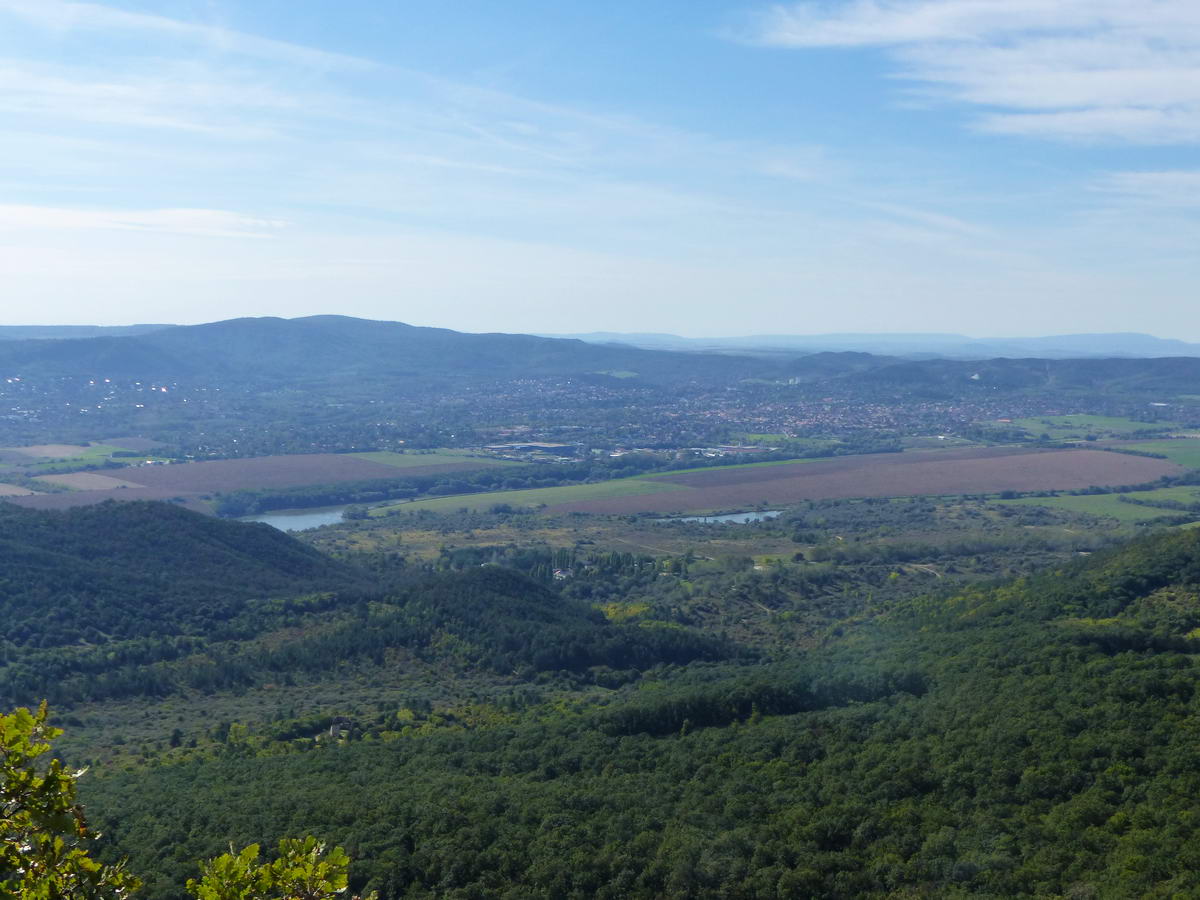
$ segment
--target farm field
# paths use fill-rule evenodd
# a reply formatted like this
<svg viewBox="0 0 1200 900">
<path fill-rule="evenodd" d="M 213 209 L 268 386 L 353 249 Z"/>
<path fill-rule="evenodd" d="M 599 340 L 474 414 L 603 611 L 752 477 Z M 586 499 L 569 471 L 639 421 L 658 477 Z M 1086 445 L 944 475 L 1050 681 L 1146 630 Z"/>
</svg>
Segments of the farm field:
<svg viewBox="0 0 1200 900">
<path fill-rule="evenodd" d="M 60 509 L 110 500 L 179 500 L 197 508 L 203 508 L 203 501 L 212 494 L 237 491 L 401 478 L 413 474 L 429 475 L 477 470 L 497 462 L 449 454 L 421 454 L 412 456 L 421 464 L 401 467 L 352 454 L 308 454 L 208 461 L 170 465 L 139 466 L 110 470 L 113 474 L 82 473 L 48 476 L 45 481 L 77 489 L 71 493 L 17 497 L 14 502 L 34 508 Z M 407 455 L 395 454 L 403 460 Z"/>
<path fill-rule="evenodd" d="M 28 458 L 36 460 L 55 459 L 86 459 L 96 457 L 106 457 L 117 448 L 105 445 L 93 444 L 86 445 L 68 444 L 45 444 L 20 447 L 4 448 Z"/>
<path fill-rule="evenodd" d="M 94 442 L 87 444 L 48 444 L 0 448 L 0 479 L 6 473 L 24 476 L 55 475 L 74 471 L 88 467 L 107 464 L 115 453 L 142 453 L 140 446 L 155 443 L 139 439 L 127 439 L 128 447 L 117 441 Z M 126 457 L 120 461 L 127 463 L 137 462 L 139 457 Z M 134 444 L 140 445 L 135 450 Z"/>
<path fill-rule="evenodd" d="M 52 462 L 69 462 L 83 465 L 104 461 L 114 453 L 125 448 L 113 444 L 92 442 L 86 445 L 80 444 L 48 444 L 0 448 L 0 452 L 4 453 L 4 461 L 26 465 L 37 465 Z"/>
<path fill-rule="evenodd" d="M 555 506 L 572 502 L 618 498 L 683 490 L 680 486 L 647 476 L 639 476 L 598 483 L 450 496 L 374 507 L 369 514 L 373 516 L 386 516 L 393 509 L 414 510 L 426 509 L 436 512 L 454 511 L 462 509 L 485 510 L 496 504 L 508 504 L 514 507 Z"/>
<path fill-rule="evenodd" d="M 1135 421 L 1129 418 L 1079 414 L 1075 415 L 1053 416 L 1013 419 L 1012 424 L 1025 430 L 1034 436 L 1046 434 L 1053 440 L 1083 440 L 1089 434 L 1101 437 L 1116 437 L 1157 430 L 1170 430 L 1176 423 Z"/>
<path fill-rule="evenodd" d="M 431 453 L 397 453 L 389 451 L 382 451 L 348 454 L 358 459 L 402 469 L 421 469 L 434 473 L 438 471 L 466 471 L 464 465 L 474 469 L 487 467 L 520 465 L 516 461 L 489 458 L 470 454 L 465 451 L 439 450 Z M 455 466 L 452 470 L 430 469 L 443 466 Z"/>
<path fill-rule="evenodd" d="M 36 476 L 35 480 L 83 491 L 92 490 L 106 491 L 121 488 L 130 489 L 137 489 L 145 486 L 134 482 L 94 472 L 76 472 L 76 473 Z"/>
<path fill-rule="evenodd" d="M 18 468 L 27 473 L 35 472 L 60 467 L 65 463 L 81 466 L 105 462 L 113 453 L 123 449 L 114 445 L 95 443 L 86 445 L 78 444 L 50 444 L 0 448 L 0 464 Z"/>
<path fill-rule="evenodd" d="M 29 496 L 35 494 L 31 490 L 14 485 L 8 484 L 0 483 L 0 497 L 8 497 Z"/>
<path fill-rule="evenodd" d="M 546 505 L 548 512 L 589 512 L 615 514 L 654 513 L 697 513 L 791 503 L 811 499 L 996 493 L 1007 490 L 1062 490 L 1144 483 L 1181 470 L 1177 465 L 1163 460 L 1091 450 L 1028 450 L 1012 448 L 975 448 L 872 455 L 699 469 L 637 477 L 598 484 L 447 497 L 401 504 L 404 510 L 484 509 L 501 502 L 517 507 Z M 379 508 L 374 514 L 386 515 L 386 508 Z"/>
<path fill-rule="evenodd" d="M 1107 517 L 1129 524 L 1147 521 L 1180 514 L 1177 510 L 1149 507 L 1123 501 L 1121 497 L 1152 501 L 1171 501 L 1183 503 L 1200 503 L 1200 487 L 1187 486 L 1124 494 L 1075 495 L 1053 497 L 1025 498 L 995 501 L 1000 504 L 1011 506 L 1031 506 L 1065 510 L 1094 516 Z"/>
<path fill-rule="evenodd" d="M 1031 451 L 1007 448 L 982 448 L 851 457 L 816 461 L 800 467 L 767 467 L 737 471 L 714 469 L 660 476 L 693 490 L 687 495 L 661 495 L 568 503 L 551 507 L 555 510 L 616 513 L 693 511 L 796 502 L 807 499 L 971 494 L 1054 489 L 1078 489 L 1093 485 L 1137 484 L 1181 471 L 1168 461 L 1089 450 Z"/>
<path fill-rule="evenodd" d="M 1121 448 L 1163 454 L 1171 461 L 1188 468 L 1200 469 L 1200 439 L 1194 438 L 1178 438 L 1161 440 L 1136 442 L 1124 442 L 1114 443 L 1113 446 Z"/>
</svg>

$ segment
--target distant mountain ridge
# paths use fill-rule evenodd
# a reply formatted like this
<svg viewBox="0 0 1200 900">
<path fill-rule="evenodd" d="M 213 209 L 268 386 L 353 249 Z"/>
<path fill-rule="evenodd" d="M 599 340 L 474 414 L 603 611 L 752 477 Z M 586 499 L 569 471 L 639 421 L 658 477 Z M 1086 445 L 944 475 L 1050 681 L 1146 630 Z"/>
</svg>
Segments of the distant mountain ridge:
<svg viewBox="0 0 1200 900">
<path fill-rule="evenodd" d="M 201 375 L 251 377 L 291 384 L 352 378 L 441 377 L 517 377 L 613 373 L 633 373 L 652 380 L 671 380 L 701 375 L 752 376 L 762 369 L 760 360 L 727 356 L 687 354 L 626 347 L 607 347 L 576 340 L 501 333 L 476 334 L 390 322 L 326 315 L 292 319 L 244 318 L 190 326 L 177 326 L 137 335 L 49 340 L 0 341 L 0 370 L 16 375 L 24 371 L 52 375 L 174 378 Z"/>
<path fill-rule="evenodd" d="M 574 338 L 498 333 L 480 334 L 331 315 L 296 318 L 243 318 L 189 326 L 174 326 L 135 335 L 53 339 L 0 340 L 0 374 L 82 378 L 185 379 L 252 385 L 258 390 L 395 389 L 403 385 L 438 385 L 559 377 L 626 385 L 730 384 L 750 380 L 825 385 L 907 396 L 963 396 L 984 390 L 1097 389 L 1200 393 L 1200 346 L 1139 335 L 1080 335 L 1022 340 L 1021 355 L 954 356 L 955 335 L 821 335 L 827 346 L 789 349 L 786 342 L 817 339 L 778 337 L 776 347 L 750 346 L 756 338 L 720 339 L 747 346 L 718 348 L 667 335 L 630 336 L 666 344 L 675 341 L 688 349 L 649 349 L 624 343 L 596 343 Z M 887 354 L 845 348 L 862 337 L 873 338 Z M 1137 346 L 1180 351 L 1168 356 L 1115 353 Z M 909 354 L 916 339 L 944 348 L 944 353 Z"/>
<path fill-rule="evenodd" d="M 1021 391 L 1128 392 L 1165 398 L 1181 393 L 1194 393 L 1200 385 L 1200 358 L 1183 356 L 1159 358 L 998 358 L 983 360 L 934 359 L 910 360 L 889 360 L 887 365 L 846 374 L 835 382 L 842 387 L 857 391 L 865 389 L 895 397 L 934 399 Z"/>
<path fill-rule="evenodd" d="M 701 352 L 776 353 L 811 353 L 823 351 L 853 351 L 896 356 L 960 359 L 1025 358 L 1031 357 L 1055 359 L 1088 358 L 1143 358 L 1200 356 L 1200 344 L 1136 333 L 1073 334 L 1041 337 L 993 338 L 972 338 L 959 334 L 921 333 L 842 333 L 807 335 L 756 335 L 741 337 L 689 338 L 659 333 L 592 332 L 580 334 L 546 336 L 568 337 L 599 344 L 621 344 L 649 349 Z"/>
<path fill-rule="evenodd" d="M 111 337 L 144 334 L 177 326 L 165 324 L 136 324 L 127 326 L 60 325 L 56 326 L 24 326 L 0 325 L 0 340 L 61 339 L 79 339 L 106 336 Z"/>
</svg>

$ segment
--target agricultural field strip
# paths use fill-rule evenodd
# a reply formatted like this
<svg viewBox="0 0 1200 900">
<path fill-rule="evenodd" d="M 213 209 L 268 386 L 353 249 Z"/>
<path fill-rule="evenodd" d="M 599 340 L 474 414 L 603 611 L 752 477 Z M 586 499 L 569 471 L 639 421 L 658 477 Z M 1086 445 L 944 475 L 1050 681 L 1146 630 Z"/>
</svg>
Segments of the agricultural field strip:
<svg viewBox="0 0 1200 900">
<path fill-rule="evenodd" d="M 596 484 L 472 494 L 408 502 L 375 508 L 373 515 L 386 515 L 389 509 L 448 511 L 463 509 L 484 509 L 503 502 L 517 507 L 545 505 L 558 512 L 597 512 L 619 514 L 642 512 L 700 512 L 827 497 L 933 495 L 1081 487 L 1096 483 L 1116 484 L 1146 482 L 1178 469 L 1169 462 L 1096 450 L 1034 451 L 1011 448 L 973 448 L 724 466 L 634 477 Z"/>
<path fill-rule="evenodd" d="M 1151 441 L 1127 442 L 1118 442 L 1111 445 L 1120 449 L 1125 449 L 1162 454 L 1171 461 L 1189 468 L 1200 469 L 1200 439 L 1194 438 L 1179 438 Z"/>
<path fill-rule="evenodd" d="M 1037 417 L 1014 419 L 1011 424 L 1033 434 L 1048 433 L 1051 437 L 1059 439 L 1069 434 L 1083 438 L 1087 433 L 1100 434 L 1129 434 L 1154 430 L 1164 430 L 1177 427 L 1176 423 L 1168 422 L 1143 422 L 1121 417 L 1116 417 L 1080 414 L 1074 415 Z"/>
<path fill-rule="evenodd" d="M 23 458 L 26 463 L 42 463 L 55 460 L 87 462 L 106 459 L 123 448 L 114 445 L 94 443 L 89 445 L 55 444 L 0 448 L 7 454 L 14 454 Z"/>
<path fill-rule="evenodd" d="M 302 486 L 314 484 L 403 478 L 409 475 L 427 475 L 472 471 L 489 465 L 489 461 L 468 460 L 461 457 L 417 457 L 429 461 L 417 466 L 403 467 L 377 462 L 351 454 L 305 454 L 207 461 L 165 466 L 146 466 L 121 470 L 121 479 L 148 488 L 174 490 L 186 493 L 202 493 Z"/>
<path fill-rule="evenodd" d="M 448 453 L 412 455 L 421 464 L 403 467 L 361 458 L 354 454 L 307 454 L 206 461 L 169 465 L 133 466 L 112 470 L 120 478 L 94 473 L 47 477 L 45 481 L 75 488 L 71 493 L 15 495 L 13 501 L 32 508 L 61 509 L 113 499 L 182 500 L 195 509 L 205 509 L 201 497 L 221 492 L 299 487 L 343 482 L 395 480 L 410 477 L 468 472 L 507 463 Z M 74 475 L 88 479 L 86 485 Z M 120 491 L 121 481 L 129 486 Z"/>
<path fill-rule="evenodd" d="M 491 458 L 471 454 L 465 451 L 443 451 L 431 453 L 397 453 L 389 451 L 379 451 L 347 454 L 352 457 L 401 469 L 413 469 L 418 470 L 436 466 L 454 465 L 481 468 L 521 465 L 518 461 Z M 465 467 L 457 471 L 467 471 Z M 422 474 L 418 471 L 413 474 Z"/>
<path fill-rule="evenodd" d="M 369 513 L 374 516 L 383 516 L 393 509 L 413 510 L 452 511 L 466 508 L 481 510 L 496 504 L 507 504 L 517 507 L 548 505 L 574 501 L 691 490 L 684 486 L 639 476 L 587 484 L 456 495 L 425 500 L 407 501 L 374 507 Z"/>
<path fill-rule="evenodd" d="M 1044 507 L 1113 518 L 1126 523 L 1141 522 L 1180 514 L 1175 510 L 1140 505 L 1123 501 L 1122 497 L 1141 500 L 1192 503 L 1200 502 L 1200 487 L 1187 486 L 1121 494 L 1068 495 L 1053 497 L 1034 497 L 994 501 L 1003 505 Z"/>
<path fill-rule="evenodd" d="M 134 482 L 95 472 L 75 472 L 77 473 L 43 475 L 35 476 L 35 480 L 67 487 L 74 490 L 92 490 L 99 491 L 121 489 L 141 489 L 145 486 Z"/>
<path fill-rule="evenodd" d="M 555 512 L 590 512 L 614 514 L 655 513 L 668 514 L 701 510 L 748 508 L 764 503 L 782 504 L 814 499 L 996 493 L 1006 491 L 1082 489 L 1094 485 L 1139 484 L 1182 471 L 1169 461 L 1093 450 L 1019 451 L 994 448 L 990 450 L 935 451 L 927 454 L 890 454 L 825 460 L 801 468 L 731 472 L 715 469 L 688 475 L 683 483 L 694 490 L 686 494 L 658 494 L 556 503 L 550 507 Z"/>
</svg>

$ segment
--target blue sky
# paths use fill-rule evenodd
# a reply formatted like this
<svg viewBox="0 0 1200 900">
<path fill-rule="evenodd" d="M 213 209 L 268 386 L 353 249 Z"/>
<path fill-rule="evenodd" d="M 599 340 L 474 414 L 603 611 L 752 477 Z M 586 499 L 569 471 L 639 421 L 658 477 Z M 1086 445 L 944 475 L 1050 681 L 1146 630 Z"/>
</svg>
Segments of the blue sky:
<svg viewBox="0 0 1200 900">
<path fill-rule="evenodd" d="M 1200 4 L 1189 0 L 870 0 L 768 4 L 709 0 L 599 3 L 365 0 L 130 0 L 102 3 L 0 0 L 0 264 L 4 323 L 198 322 L 243 315 L 349 314 L 476 331 L 665 331 L 690 335 L 946 330 L 981 336 L 1136 330 L 1200 341 L 1195 305 L 1200 184 Z"/>
</svg>

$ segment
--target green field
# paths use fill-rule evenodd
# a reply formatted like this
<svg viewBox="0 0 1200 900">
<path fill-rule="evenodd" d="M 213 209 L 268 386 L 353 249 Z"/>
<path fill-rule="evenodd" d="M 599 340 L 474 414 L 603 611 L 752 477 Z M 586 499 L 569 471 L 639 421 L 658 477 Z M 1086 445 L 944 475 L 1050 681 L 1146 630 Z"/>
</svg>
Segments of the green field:
<svg viewBox="0 0 1200 900">
<path fill-rule="evenodd" d="M 764 444 L 779 443 L 790 440 L 787 435 L 780 433 L 743 433 L 737 436 L 738 440 L 742 441 L 749 444 Z"/>
<path fill-rule="evenodd" d="M 667 479 L 678 476 L 693 475 L 699 472 L 713 472 L 743 469 L 793 465 L 810 463 L 820 461 L 827 461 L 833 457 L 813 457 L 813 458 L 770 460 L 761 462 L 743 463 L 715 466 L 703 466 L 635 477 L 647 479 Z"/>
<path fill-rule="evenodd" d="M 1046 507 L 1097 516 L 1114 518 L 1123 523 L 1131 524 L 1179 514 L 1181 511 L 1143 506 L 1121 501 L 1121 496 L 1147 500 L 1173 501 L 1185 503 L 1200 503 L 1200 486 L 1185 486 L 1124 494 L 1066 495 L 1055 497 L 1034 497 L 995 501 L 1002 505 Z"/>
<path fill-rule="evenodd" d="M 372 508 L 370 512 L 371 516 L 383 516 L 396 509 L 407 511 L 428 510 L 439 512 L 456 511 L 461 509 L 484 510 L 496 504 L 507 504 L 517 508 L 560 504 L 585 500 L 602 499 L 688 489 L 671 483 L 645 477 L 633 477 L 591 484 L 569 485 L 555 487 L 458 495 L 432 499 L 389 504 Z"/>
<path fill-rule="evenodd" d="M 1181 438 L 1126 444 L 1122 444 L 1121 448 L 1161 454 L 1171 461 L 1188 468 L 1200 469 L 1200 439 L 1190 438 Z"/>
<path fill-rule="evenodd" d="M 380 451 L 351 454 L 352 456 L 385 465 L 393 466 L 397 468 L 418 468 L 451 464 L 460 465 L 466 463 L 476 464 L 480 466 L 519 465 L 515 461 L 495 459 L 473 455 L 465 451 L 447 450 L 438 450 L 431 453 L 399 453 L 388 451 Z"/>
<path fill-rule="evenodd" d="M 64 444 L 58 445 L 38 445 L 49 448 L 39 455 L 25 455 L 14 452 L 14 448 L 0 448 L 6 452 L 6 462 L 0 465 L 0 471 L 25 475 L 54 474 L 106 463 L 114 452 L 125 452 L 119 447 L 96 443 L 85 446 Z M 145 456 L 119 458 L 115 461 L 125 464 L 153 457 L 153 453 Z"/>
<path fill-rule="evenodd" d="M 371 509 L 371 515 L 382 516 L 395 509 L 414 510 L 428 509 L 437 512 L 455 511 L 461 509 L 484 510 L 495 504 L 508 504 L 517 508 L 568 503 L 586 500 L 605 499 L 691 489 L 671 482 L 670 478 L 702 472 L 722 472 L 738 469 L 801 464 L 816 461 L 811 459 L 798 460 L 779 460 L 718 466 L 688 468 L 673 472 L 636 476 L 597 483 L 460 495 L 382 505 Z M 357 454 L 365 458 L 375 459 L 378 454 Z"/>
<path fill-rule="evenodd" d="M 1142 422 L 1123 417 L 1112 416 L 1082 415 L 1052 416 L 1014 419 L 1012 424 L 1025 430 L 1035 437 L 1045 433 L 1053 440 L 1082 440 L 1088 435 L 1115 437 L 1124 436 L 1152 430 L 1168 430 L 1178 426 L 1174 422 Z"/>
</svg>

